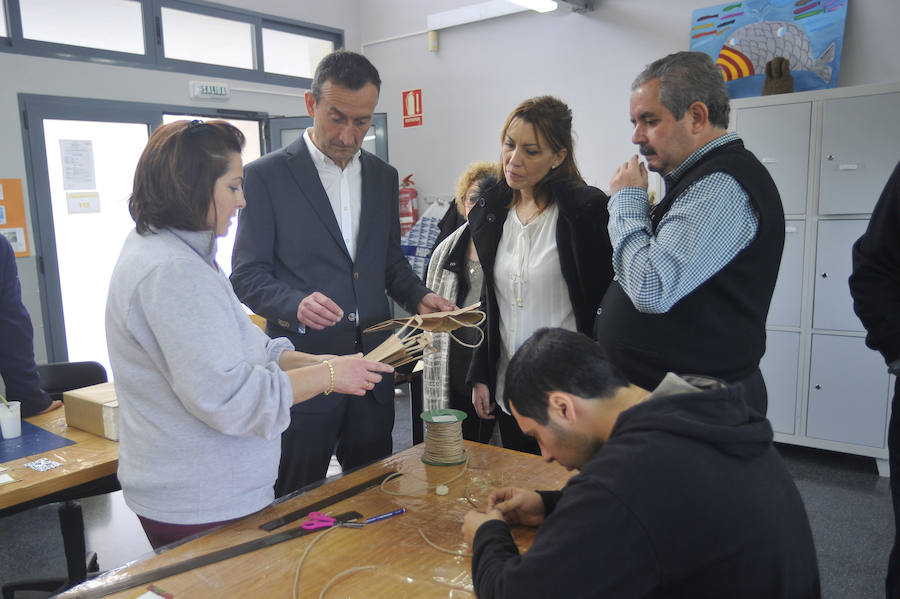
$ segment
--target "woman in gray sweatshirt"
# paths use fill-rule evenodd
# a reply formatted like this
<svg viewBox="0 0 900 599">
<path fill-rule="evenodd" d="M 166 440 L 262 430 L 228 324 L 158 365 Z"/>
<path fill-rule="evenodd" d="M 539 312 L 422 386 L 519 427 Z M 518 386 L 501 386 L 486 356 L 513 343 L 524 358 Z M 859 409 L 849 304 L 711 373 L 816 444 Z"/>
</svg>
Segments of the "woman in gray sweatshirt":
<svg viewBox="0 0 900 599">
<path fill-rule="evenodd" d="M 321 394 L 340 393 L 364 395 L 391 367 L 356 356 L 320 356 L 296 352 L 286 338 L 271 339 L 251 322 L 215 261 L 216 238 L 225 235 L 236 211 L 243 206 L 241 150 L 245 139 L 239 130 L 224 121 L 181 121 L 156 128 L 138 162 L 129 208 L 137 228 L 127 236 L 111 280 L 106 312 L 107 341 L 119 405 L 120 446 L 118 475 L 126 502 L 138 516 L 154 548 L 257 511 L 272 503 L 280 455 L 280 436 L 290 423 L 290 406 Z"/>
</svg>

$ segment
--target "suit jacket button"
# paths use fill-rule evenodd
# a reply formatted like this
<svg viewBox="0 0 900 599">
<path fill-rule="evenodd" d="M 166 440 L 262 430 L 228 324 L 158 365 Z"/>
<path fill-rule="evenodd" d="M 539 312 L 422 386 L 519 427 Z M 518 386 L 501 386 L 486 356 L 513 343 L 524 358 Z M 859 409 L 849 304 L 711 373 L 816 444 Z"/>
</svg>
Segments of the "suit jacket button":
<svg viewBox="0 0 900 599">
<path fill-rule="evenodd" d="M 354 272 L 353 275 L 354 280 L 358 280 L 359 278 L 359 274 L 358 272 Z"/>
<path fill-rule="evenodd" d="M 492 213 L 490 214 L 488 214 L 487 217 L 486 216 L 488 222 L 491 223 L 495 222 L 496 218 L 496 216 Z"/>
<path fill-rule="evenodd" d="M 356 318 L 356 314 L 352 312 L 348 314 L 347 317 L 350 322 L 355 322 Z"/>
<path fill-rule="evenodd" d="M 602 307 L 597 309 L 597 315 L 601 315 L 602 313 Z"/>
<path fill-rule="evenodd" d="M 278 320 L 278 325 L 284 328 L 288 328 L 290 327 L 290 323 L 288 321 L 282 320 Z"/>
</svg>

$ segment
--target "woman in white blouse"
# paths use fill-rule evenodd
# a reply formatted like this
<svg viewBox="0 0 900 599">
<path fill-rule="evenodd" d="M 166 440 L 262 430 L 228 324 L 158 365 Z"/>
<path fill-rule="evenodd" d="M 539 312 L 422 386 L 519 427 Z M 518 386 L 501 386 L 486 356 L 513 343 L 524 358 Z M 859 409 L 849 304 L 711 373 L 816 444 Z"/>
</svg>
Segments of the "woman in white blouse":
<svg viewBox="0 0 900 599">
<path fill-rule="evenodd" d="M 541 96 L 524 101 L 508 116 L 501 133 L 501 180 L 488 190 L 469 214 L 469 224 L 484 276 L 483 307 L 487 314 L 487 338 L 474 355 L 468 377 L 472 387 L 472 401 L 480 418 L 498 418 L 503 447 L 540 454 L 537 442 L 522 433 L 503 400 L 504 377 L 509 359 L 531 334 L 541 327 L 560 327 L 590 335 L 598 306 L 612 278 L 611 247 L 607 231 L 607 196 L 600 190 L 585 184 L 575 163 L 571 124 L 573 115 L 566 104 L 553 96 Z"/>
</svg>

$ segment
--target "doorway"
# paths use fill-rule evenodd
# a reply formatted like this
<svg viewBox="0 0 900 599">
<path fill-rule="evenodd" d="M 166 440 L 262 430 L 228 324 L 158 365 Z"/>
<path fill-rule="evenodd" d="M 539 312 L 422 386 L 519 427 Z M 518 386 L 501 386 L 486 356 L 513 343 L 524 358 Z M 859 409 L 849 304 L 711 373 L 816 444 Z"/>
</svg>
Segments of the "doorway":
<svg viewBox="0 0 900 599">
<path fill-rule="evenodd" d="M 136 103 L 39 96 L 20 94 L 19 99 L 23 121 L 30 201 L 46 347 L 49 361 L 97 360 L 111 373 L 106 346 L 105 309 L 109 281 L 125 237 L 135 227 L 126 206 L 132 187 L 135 166 L 153 128 L 160 124 L 180 120 L 220 118 L 229 121 L 243 131 L 247 139 L 243 157 L 245 163 L 257 158 L 262 154 L 261 124 L 267 119 L 264 113 L 225 112 L 212 109 L 207 114 L 197 109 Z M 218 245 L 217 260 L 227 276 L 230 270 L 234 226 L 229 238 L 223 238 Z"/>
</svg>

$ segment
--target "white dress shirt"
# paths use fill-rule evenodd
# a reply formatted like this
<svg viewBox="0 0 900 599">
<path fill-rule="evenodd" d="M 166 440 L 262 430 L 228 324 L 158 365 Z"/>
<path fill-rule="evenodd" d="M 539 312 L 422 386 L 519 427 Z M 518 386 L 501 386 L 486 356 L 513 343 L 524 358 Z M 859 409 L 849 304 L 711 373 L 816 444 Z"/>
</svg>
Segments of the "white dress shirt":
<svg viewBox="0 0 900 599">
<path fill-rule="evenodd" d="M 360 155 L 358 150 L 343 170 L 330 158 L 318 149 L 311 139 L 308 128 L 302 135 L 329 200 L 349 254 L 355 260 L 361 208 L 361 189 L 362 185 Z"/>
<path fill-rule="evenodd" d="M 495 261 L 494 282 L 500 317 L 501 350 L 498 364 L 495 401 L 506 411 L 510 413 L 502 399 L 506 369 L 512 355 L 537 329 L 544 327 L 559 327 L 576 332 L 576 322 L 573 308 L 561 270 L 556 239 L 559 206 L 553 203 L 527 225 L 521 223 L 514 208 L 510 209 L 504 223 Z"/>
</svg>

